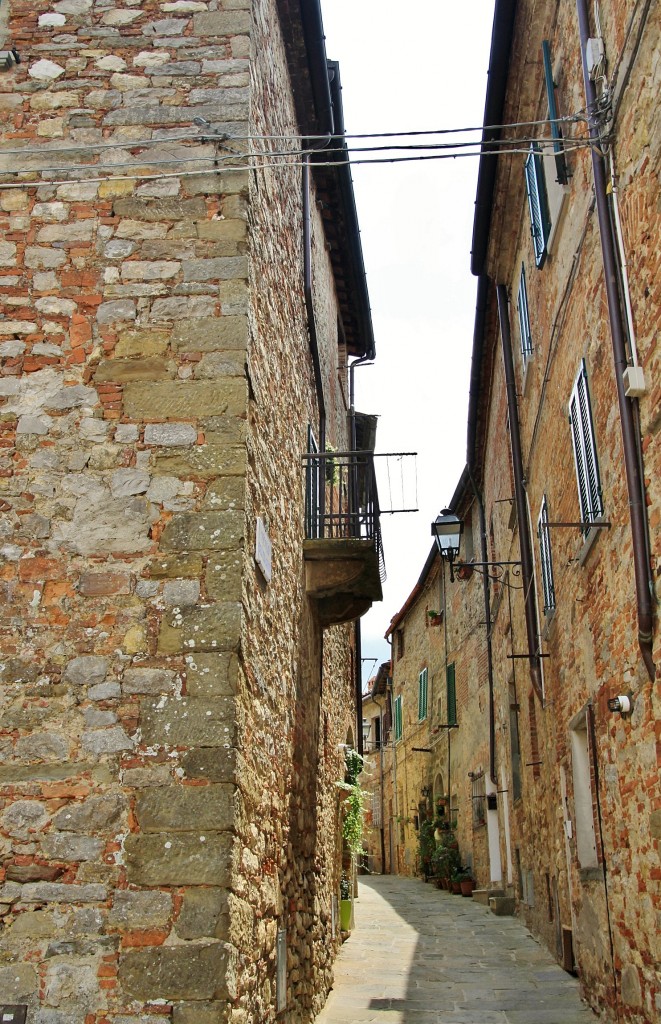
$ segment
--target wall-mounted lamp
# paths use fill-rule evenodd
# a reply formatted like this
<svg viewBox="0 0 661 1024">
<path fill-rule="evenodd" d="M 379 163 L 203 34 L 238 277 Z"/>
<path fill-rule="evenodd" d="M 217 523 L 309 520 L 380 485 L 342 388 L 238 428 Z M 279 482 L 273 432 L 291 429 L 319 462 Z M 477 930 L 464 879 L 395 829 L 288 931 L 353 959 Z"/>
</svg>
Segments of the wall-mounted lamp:
<svg viewBox="0 0 661 1024">
<path fill-rule="evenodd" d="M 454 583 L 453 564 L 459 552 L 460 542 L 463 526 L 462 521 L 448 509 L 443 509 L 431 525 L 431 533 L 434 538 L 441 557 L 448 561 L 450 568 L 450 580 Z"/>
<path fill-rule="evenodd" d="M 619 713 L 622 715 L 627 715 L 631 713 L 632 707 L 632 702 L 630 696 L 626 695 L 619 695 L 608 700 L 607 702 L 609 710 L 614 713 Z"/>
</svg>

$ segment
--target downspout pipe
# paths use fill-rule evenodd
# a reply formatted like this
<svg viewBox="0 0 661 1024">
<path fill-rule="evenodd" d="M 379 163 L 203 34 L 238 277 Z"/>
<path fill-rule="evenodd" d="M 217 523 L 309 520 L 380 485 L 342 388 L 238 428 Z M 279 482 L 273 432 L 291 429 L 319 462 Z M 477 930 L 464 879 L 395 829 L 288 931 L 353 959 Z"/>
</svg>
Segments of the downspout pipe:
<svg viewBox="0 0 661 1024">
<path fill-rule="evenodd" d="M 536 602 L 532 553 L 525 488 L 518 410 L 509 318 L 507 289 L 503 284 L 496 286 L 502 350 L 506 383 L 510 435 L 521 561 L 521 567 L 530 673 L 534 689 L 543 704 L 543 696 L 540 661 L 538 649 Z"/>
<path fill-rule="evenodd" d="M 492 638 L 491 606 L 489 576 L 488 572 L 483 572 L 482 577 L 487 646 L 487 662 L 489 705 L 489 771 L 491 781 L 497 789 L 496 771 L 494 686 L 493 665 Z M 484 563 L 488 561 L 486 518 L 483 499 L 470 468 L 467 467 L 472 488 L 478 505 L 480 530 L 481 559 Z"/>
<path fill-rule="evenodd" d="M 652 597 L 649 587 L 649 570 L 646 553 L 646 522 L 643 502 L 644 482 L 637 454 L 633 399 L 628 399 L 624 390 L 623 374 L 627 366 L 626 341 L 618 290 L 618 271 L 607 194 L 604 162 L 599 150 L 599 128 L 591 117 L 590 122 L 590 138 L 594 144 L 591 148 L 595 195 L 603 262 L 623 447 L 631 526 L 638 623 L 638 643 L 650 680 L 654 681 L 656 673 L 653 657 L 653 632 L 654 622 Z M 586 56 L 587 41 L 590 36 L 589 17 L 586 0 L 577 0 L 577 6 L 584 84 L 588 110 L 593 111 L 596 101 L 596 91 L 588 70 Z"/>
<path fill-rule="evenodd" d="M 324 391 L 312 290 L 312 240 L 311 217 L 311 151 L 306 151 L 303 155 L 302 180 L 303 244 L 304 282 L 304 292 L 310 347 L 313 365 L 319 417 L 319 447 L 322 454 L 326 451 L 326 412 Z"/>
</svg>

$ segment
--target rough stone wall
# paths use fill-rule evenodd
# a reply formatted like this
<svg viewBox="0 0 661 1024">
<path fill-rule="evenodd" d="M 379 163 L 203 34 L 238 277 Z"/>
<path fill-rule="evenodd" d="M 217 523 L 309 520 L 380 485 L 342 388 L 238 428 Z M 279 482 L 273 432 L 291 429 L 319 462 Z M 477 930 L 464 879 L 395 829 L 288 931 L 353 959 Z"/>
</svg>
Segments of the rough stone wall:
<svg viewBox="0 0 661 1024">
<path fill-rule="evenodd" d="M 519 908 L 532 928 L 559 955 L 560 925 L 572 929 L 577 966 L 588 999 L 614 1016 L 641 1024 L 658 1018 L 660 982 L 655 948 L 660 898 L 658 871 L 658 681 L 651 684 L 638 650 L 631 533 L 598 223 L 591 206 L 592 168 L 588 151 L 570 154 L 565 214 L 544 269 L 534 269 L 522 169 L 501 164 L 489 267 L 497 282 L 508 285 L 526 482 L 535 559 L 537 598 L 543 639 L 545 707 L 532 698 L 524 661 L 516 666 L 524 793 L 510 820 L 513 847 L 518 848 L 529 900 Z M 651 7 L 635 53 L 638 24 L 634 4 L 600 4 L 610 74 L 619 65 L 614 148 L 639 356 L 649 387 L 639 406 L 652 546 L 658 546 L 658 288 L 657 284 L 658 233 L 659 130 L 655 110 L 658 76 L 659 11 Z M 557 606 L 552 622 L 544 623 L 536 523 L 543 494 L 548 494 L 550 520 L 573 522 L 579 518 L 571 439 L 567 422 L 569 396 L 582 358 L 586 359 L 605 511 L 611 529 L 599 532 L 589 552 L 584 551 L 578 530 L 551 530 Z M 542 36 L 551 39 L 561 112 L 570 112 L 584 105 L 576 16 L 572 5 L 558 7 L 558 21 L 528 4 L 521 6 L 510 81 L 520 84 L 510 90 L 505 121 L 546 116 L 542 74 L 534 74 Z M 580 868 L 575 835 L 581 824 L 574 797 L 571 728 L 588 702 L 593 710 L 596 742 L 590 753 L 597 868 Z M 521 602 L 515 601 L 512 624 L 501 608 L 494 626 L 502 759 L 508 762 L 506 653 L 526 642 Z M 491 340 L 497 351 L 491 403 L 486 480 L 503 479 L 502 438 L 503 379 L 497 328 Z M 526 266 L 534 351 L 525 373 L 519 350 L 516 300 L 521 262 Z M 606 708 L 609 696 L 632 692 L 635 711 L 623 720 Z M 610 964 L 609 918 L 615 963 Z M 634 13 L 634 31 L 627 34 L 628 21 Z M 563 776 L 569 800 L 562 802 Z M 660 662 L 657 632 L 654 661 Z M 509 557 L 502 546 L 495 557 Z"/>
<path fill-rule="evenodd" d="M 323 646 L 306 604 L 300 551 L 303 495 L 299 458 L 315 402 L 294 266 L 300 266 L 299 191 L 293 180 L 270 205 L 246 172 L 212 173 L 216 144 L 195 141 L 194 116 L 238 137 L 256 120 L 250 64 L 253 17 L 249 3 L 93 5 L 90 0 L 11 1 L 7 34 L 24 59 L 0 80 L 3 123 L 0 205 L 3 312 L 0 347 L 2 716 L 0 784 L 2 953 L 0 989 L 4 1003 L 25 1003 L 42 1024 L 264 1021 L 274 1019 L 275 931 L 280 919 L 288 931 L 290 1021 L 307 1020 L 328 987 L 332 951 L 328 921 L 336 855 L 337 792 L 328 783 L 341 772 L 337 741 L 346 734 L 350 698 L 348 629 L 334 629 Z M 248 258 L 264 262 L 262 213 L 275 211 L 286 227 L 283 248 L 294 264 L 285 287 L 270 266 L 268 292 Z M 257 576 L 253 560 L 255 515 L 262 515 L 274 541 L 274 579 L 269 588 Z"/>
</svg>

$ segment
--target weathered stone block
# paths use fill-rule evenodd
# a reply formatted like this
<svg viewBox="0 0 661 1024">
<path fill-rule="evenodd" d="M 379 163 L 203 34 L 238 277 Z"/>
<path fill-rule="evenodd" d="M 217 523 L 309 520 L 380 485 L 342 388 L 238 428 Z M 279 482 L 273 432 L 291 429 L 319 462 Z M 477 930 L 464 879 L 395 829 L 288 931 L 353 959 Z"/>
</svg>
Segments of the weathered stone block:
<svg viewBox="0 0 661 1024">
<path fill-rule="evenodd" d="M 252 26 L 252 19 L 249 11 L 237 10 L 200 14 L 195 15 L 193 22 L 193 33 L 202 37 L 213 36 L 231 36 L 249 34 Z"/>
<path fill-rule="evenodd" d="M 239 547 L 243 541 L 245 518 L 242 512 L 224 511 L 177 514 L 169 521 L 161 537 L 161 547 L 166 550 L 186 550 L 229 549 Z"/>
<path fill-rule="evenodd" d="M 150 834 L 130 834 L 124 842 L 128 880 L 131 884 L 152 886 L 165 885 L 212 885 L 226 887 L 230 885 L 231 871 L 232 837 L 230 833 L 209 833 L 200 834 L 176 833 Z"/>
<path fill-rule="evenodd" d="M 209 559 L 207 566 L 206 578 L 207 592 L 209 597 L 216 601 L 226 601 L 239 600 L 241 595 L 242 566 L 243 560 L 241 550 L 215 552 Z"/>
<path fill-rule="evenodd" d="M 207 945 L 190 945 L 175 947 L 161 947 L 127 952 L 120 958 L 119 981 L 125 996 L 140 1000 L 165 999 L 169 1000 L 226 998 L 228 993 L 225 977 L 229 960 L 227 948 L 221 942 Z"/>
<path fill-rule="evenodd" d="M 70 861 L 77 862 L 94 860 L 99 857 L 104 847 L 104 842 L 89 836 L 84 836 L 67 833 L 55 833 L 44 836 L 41 844 L 46 857 L 53 860 Z"/>
<path fill-rule="evenodd" d="M 146 358 L 163 354 L 167 350 L 170 334 L 168 330 L 147 329 L 120 330 L 119 337 L 115 350 L 116 357 L 120 358 L 124 357 L 141 356 Z"/>
<path fill-rule="evenodd" d="M 7 967 L 0 967 L 0 991 L 2 995 L 3 1002 L 7 1004 L 22 1004 L 27 1003 L 38 989 L 38 980 L 35 968 L 31 965 L 18 963 Z"/>
<path fill-rule="evenodd" d="M 191 696 L 209 697 L 220 696 L 233 696 L 236 692 L 238 677 L 238 657 L 234 654 L 198 653 L 194 655 L 187 655 L 185 659 L 186 667 L 187 693 Z"/>
<path fill-rule="evenodd" d="M 183 552 L 182 553 L 163 555 L 155 559 L 150 563 L 149 570 L 150 574 L 153 579 L 179 578 L 200 576 L 203 568 L 203 561 L 200 555 Z"/>
<path fill-rule="evenodd" d="M 66 738 L 59 733 L 42 732 L 23 737 L 18 740 L 16 746 L 16 756 L 23 761 L 66 761 L 69 755 L 69 744 Z"/>
<path fill-rule="evenodd" d="M 144 929 L 157 927 L 167 924 L 172 912 L 172 898 L 168 893 L 158 892 L 140 892 L 117 890 L 113 897 L 113 904 L 108 916 L 108 923 L 111 928 L 121 930 Z"/>
<path fill-rule="evenodd" d="M 96 381 L 111 381 L 121 383 L 129 381 L 154 380 L 166 379 L 174 377 L 176 369 L 173 363 L 164 358 L 155 357 L 104 360 L 100 362 L 94 375 Z"/>
<path fill-rule="evenodd" d="M 177 447 L 194 445 L 197 439 L 197 431 L 191 424 L 167 423 L 165 424 L 148 424 L 145 428 L 144 439 L 146 445 Z"/>
<path fill-rule="evenodd" d="M 235 257 L 220 257 L 213 259 L 182 260 L 183 280 L 189 282 L 202 282 L 214 280 L 248 279 L 248 261 L 246 256 L 239 256 Z"/>
<path fill-rule="evenodd" d="M 124 406 L 126 414 L 133 419 L 170 420 L 193 419 L 206 415 L 217 415 L 240 416 L 245 412 L 247 401 L 246 382 L 233 377 L 212 381 L 158 381 L 150 384 L 135 382 L 127 383 L 124 392 Z"/>
<path fill-rule="evenodd" d="M 123 728 L 118 726 L 113 728 L 88 731 L 82 733 L 82 745 L 85 750 L 98 755 L 118 753 L 122 751 L 132 749 L 135 742 L 129 737 Z"/>
<path fill-rule="evenodd" d="M 206 219 L 206 205 L 203 199 L 189 199 L 185 200 L 167 199 L 159 199 L 152 201 L 146 201 L 142 199 L 119 199 L 112 205 L 116 216 L 128 218 L 137 221 L 155 222 Z"/>
<path fill-rule="evenodd" d="M 233 795 L 234 787 L 230 785 L 215 784 L 207 786 L 178 786 L 144 791 L 139 794 L 136 801 L 136 812 L 139 825 L 144 833 L 169 831 L 176 832 L 187 832 L 199 829 L 225 831 L 232 828 L 234 805 Z"/>
<path fill-rule="evenodd" d="M 234 743 L 235 721 L 234 702 L 228 698 L 207 699 L 192 697 L 177 699 L 168 697 L 157 701 L 146 701 L 142 703 L 140 719 L 143 741 L 146 745 L 159 744 L 180 747 L 199 747 L 203 746 L 229 748 Z"/>
<path fill-rule="evenodd" d="M 198 446 L 188 451 L 175 453 L 155 453 L 153 472 L 158 475 L 162 474 L 183 477 L 191 476 L 206 479 L 221 476 L 244 476 L 246 471 L 247 455 L 245 447 L 241 445 L 207 444 Z M 198 386 L 213 387 L 211 383 L 199 382 Z M 241 487 L 245 487 L 243 480 Z"/>
<path fill-rule="evenodd" d="M 173 1007 L 172 1024 L 230 1024 L 232 1017 L 232 1008 L 226 1003 L 214 1002 L 204 1003 L 197 1001 L 193 1002 L 179 1003 Z"/>
<path fill-rule="evenodd" d="M 229 918 L 228 894 L 224 889 L 206 887 L 201 889 L 194 888 L 186 890 L 181 910 L 175 925 L 176 934 L 181 938 L 188 940 L 204 938 L 223 938 L 227 933 Z"/>
<path fill-rule="evenodd" d="M 245 351 L 248 338 L 248 324 L 246 316 L 224 316 L 204 318 L 176 324 L 171 340 L 174 349 L 181 351 L 199 351 L 234 350 Z"/>
<path fill-rule="evenodd" d="M 126 798 L 120 794 L 109 793 L 100 796 L 90 797 L 82 803 L 68 805 L 56 813 L 53 819 L 54 828 L 71 832 L 90 832 L 101 831 L 106 832 L 118 826 L 127 807 Z"/>
<path fill-rule="evenodd" d="M 95 685 L 102 682 L 106 677 L 108 669 L 108 661 L 104 656 L 86 655 L 72 659 L 67 665 L 64 674 L 64 680 L 75 685 Z"/>
<path fill-rule="evenodd" d="M 153 694 L 170 693 L 175 690 L 177 683 L 176 673 L 170 670 L 147 668 L 131 668 L 124 672 L 122 684 L 124 694 Z"/>
<path fill-rule="evenodd" d="M 214 605 L 185 609 L 170 619 L 163 619 L 159 639 L 159 653 L 167 653 L 201 651 L 233 651 L 238 649 L 241 625 L 241 607 L 239 603 L 219 602 Z"/>
<path fill-rule="evenodd" d="M 22 888 L 21 900 L 25 903 L 76 903 L 105 902 L 108 895 L 107 889 L 104 885 L 96 884 L 81 885 L 77 884 L 39 882 L 26 884 Z"/>
<path fill-rule="evenodd" d="M 39 779 L 55 781 L 74 778 L 89 772 L 100 781 L 109 781 L 107 774 L 107 768 L 84 762 L 69 762 L 64 764 L 33 764 L 29 766 L 20 766 L 0 767 L 0 783 L 5 784 L 17 783 Z M 116 688 L 119 696 L 119 687 Z"/>
<path fill-rule="evenodd" d="M 218 748 L 207 747 L 189 751 L 181 756 L 181 764 L 186 776 L 191 779 L 204 779 L 211 783 L 223 783 L 236 782 L 237 758 L 235 749 L 223 749 L 220 753 Z"/>
<path fill-rule="evenodd" d="M 200 584 L 199 580 L 170 580 L 165 582 L 163 589 L 163 597 L 166 609 L 193 607 L 198 603 L 200 596 Z"/>
</svg>

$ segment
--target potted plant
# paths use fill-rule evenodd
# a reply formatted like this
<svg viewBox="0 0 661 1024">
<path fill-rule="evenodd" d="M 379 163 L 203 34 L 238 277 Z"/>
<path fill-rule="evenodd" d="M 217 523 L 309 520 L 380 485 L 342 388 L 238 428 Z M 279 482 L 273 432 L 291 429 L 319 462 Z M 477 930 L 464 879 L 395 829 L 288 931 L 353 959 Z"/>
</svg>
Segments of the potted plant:
<svg viewBox="0 0 661 1024">
<path fill-rule="evenodd" d="M 451 888 L 452 893 L 456 895 L 461 895 L 461 877 L 464 873 L 460 871 L 455 871 L 450 880 Z"/>
<path fill-rule="evenodd" d="M 341 930 L 347 932 L 351 930 L 352 903 L 351 892 L 351 883 L 349 878 L 344 871 L 340 879 L 340 926 Z"/>
<path fill-rule="evenodd" d="M 434 835 L 434 824 L 427 819 L 421 822 L 418 838 L 419 859 L 425 882 L 435 873 L 432 865 L 432 861 L 436 846 Z"/>
<path fill-rule="evenodd" d="M 460 887 L 462 896 L 468 897 L 472 897 L 474 886 L 474 879 L 468 871 L 464 871 L 459 877 Z"/>
<path fill-rule="evenodd" d="M 432 626 L 436 626 L 442 624 L 442 614 L 435 610 L 429 610 L 427 613 L 429 620 L 429 624 Z"/>
</svg>

